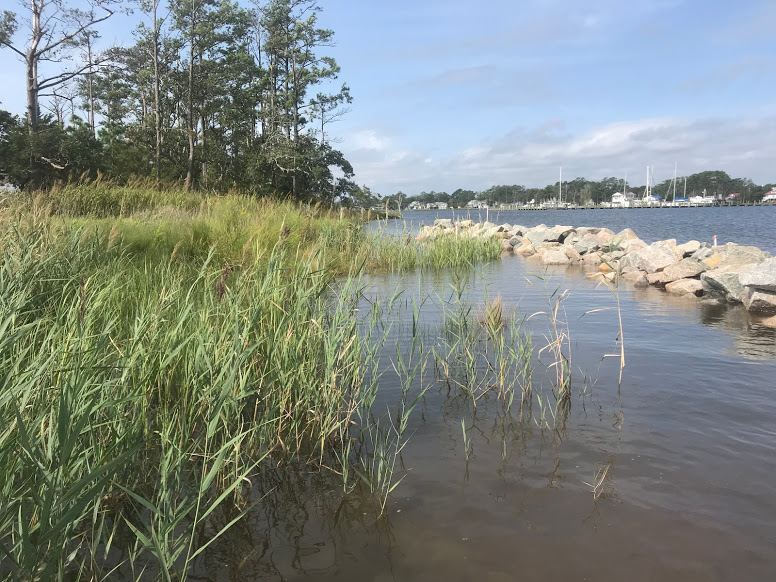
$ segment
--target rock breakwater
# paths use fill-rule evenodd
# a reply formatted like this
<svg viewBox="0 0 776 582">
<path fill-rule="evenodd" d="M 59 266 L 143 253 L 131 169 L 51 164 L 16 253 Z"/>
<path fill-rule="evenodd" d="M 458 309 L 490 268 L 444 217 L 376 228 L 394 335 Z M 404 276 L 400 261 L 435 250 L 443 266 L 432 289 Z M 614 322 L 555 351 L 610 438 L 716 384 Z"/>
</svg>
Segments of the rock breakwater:
<svg viewBox="0 0 776 582">
<path fill-rule="evenodd" d="M 630 228 L 617 233 L 607 228 L 539 225 L 531 228 L 511 224 L 475 223 L 469 220 L 457 222 L 441 218 L 432 226 L 423 226 L 416 239 L 421 241 L 443 236 L 461 236 L 500 239 L 503 253 L 516 255 L 546 265 L 579 265 L 587 271 L 587 278 L 617 282 L 624 280 L 637 287 L 656 286 L 670 294 L 691 297 L 706 297 L 732 303 L 742 303 L 749 312 L 764 315 L 776 315 L 776 258 L 758 248 L 730 243 L 720 246 L 694 240 L 679 244 L 674 238 L 649 244 L 642 240 Z"/>
</svg>

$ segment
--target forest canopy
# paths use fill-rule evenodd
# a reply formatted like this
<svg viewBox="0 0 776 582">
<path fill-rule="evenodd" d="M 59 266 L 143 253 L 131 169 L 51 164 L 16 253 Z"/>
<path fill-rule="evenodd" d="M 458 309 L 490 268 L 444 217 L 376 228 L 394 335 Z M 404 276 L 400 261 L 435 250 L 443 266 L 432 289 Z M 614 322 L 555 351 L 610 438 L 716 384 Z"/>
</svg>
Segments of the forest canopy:
<svg viewBox="0 0 776 582">
<path fill-rule="evenodd" d="M 6 11 L 0 15 L 0 54 L 8 60 L 14 52 L 26 70 L 26 112 L 23 118 L 0 110 L 0 178 L 22 188 L 45 188 L 59 181 L 103 177 L 121 183 L 132 177 L 151 177 L 157 184 L 184 183 L 187 189 L 230 190 L 322 200 L 348 197 L 353 187 L 353 168 L 329 137 L 330 125 L 346 113 L 351 99 L 349 87 L 338 82 L 340 67 L 326 53 L 335 33 L 318 25 L 319 7 L 314 0 L 269 0 L 246 7 L 231 0 L 191 0 L 187 2 L 99 0 L 32 0 L 18 13 Z M 101 23 L 128 9 L 143 17 L 133 33 L 134 44 L 98 50 Z"/>
</svg>

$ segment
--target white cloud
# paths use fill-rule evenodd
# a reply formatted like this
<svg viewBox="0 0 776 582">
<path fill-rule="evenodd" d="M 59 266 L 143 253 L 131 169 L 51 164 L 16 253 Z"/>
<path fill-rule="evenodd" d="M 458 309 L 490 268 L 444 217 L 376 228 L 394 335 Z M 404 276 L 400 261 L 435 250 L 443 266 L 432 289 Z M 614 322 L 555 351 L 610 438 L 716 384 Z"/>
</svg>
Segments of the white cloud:
<svg viewBox="0 0 776 582">
<path fill-rule="evenodd" d="M 356 132 L 349 137 L 349 141 L 352 142 L 352 146 L 358 149 L 381 151 L 385 149 L 388 143 L 387 139 L 379 136 L 376 131 L 371 129 Z"/>
<path fill-rule="evenodd" d="M 776 156 L 776 116 L 762 119 L 735 120 L 729 119 L 706 119 L 693 121 L 671 118 L 660 118 L 618 122 L 594 128 L 578 134 L 561 133 L 563 126 L 557 119 L 529 129 L 513 130 L 499 139 L 486 143 L 470 144 L 449 156 L 431 155 L 430 151 L 399 149 L 392 142 L 382 151 L 370 156 L 365 150 L 342 149 L 354 166 L 359 182 L 368 184 L 385 195 L 400 189 L 411 194 L 430 189 L 451 191 L 457 188 L 484 189 L 494 184 L 522 184 L 530 186 L 542 186 L 555 181 L 559 165 L 564 167 L 564 176 L 594 179 L 614 175 L 642 176 L 647 165 L 654 165 L 656 180 L 667 178 L 673 173 L 674 164 L 678 162 L 680 175 L 721 168 L 734 176 L 751 178 L 760 183 L 774 182 L 776 175 L 772 163 Z"/>
</svg>

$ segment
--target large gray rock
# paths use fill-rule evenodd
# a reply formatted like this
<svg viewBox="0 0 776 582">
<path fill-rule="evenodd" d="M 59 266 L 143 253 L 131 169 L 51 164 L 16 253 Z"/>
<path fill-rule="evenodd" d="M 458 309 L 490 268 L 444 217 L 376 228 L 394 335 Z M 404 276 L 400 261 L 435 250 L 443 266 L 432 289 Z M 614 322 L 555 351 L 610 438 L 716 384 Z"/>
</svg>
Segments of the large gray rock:
<svg viewBox="0 0 776 582">
<path fill-rule="evenodd" d="M 639 270 L 634 270 L 629 272 L 622 275 L 623 279 L 632 283 L 634 287 L 639 288 L 643 288 L 649 285 L 646 274 Z"/>
<path fill-rule="evenodd" d="M 650 273 L 646 275 L 647 280 L 650 285 L 663 286 L 670 281 L 667 280 L 664 272 L 661 271 L 659 272 Z"/>
<path fill-rule="evenodd" d="M 600 245 L 600 241 L 596 236 L 592 235 L 585 235 L 580 239 L 573 244 L 573 248 L 581 255 L 584 255 L 590 252 L 592 252 L 598 249 Z"/>
<path fill-rule="evenodd" d="M 749 269 L 752 265 L 727 265 L 729 266 L 712 269 L 701 274 L 701 280 L 705 294 L 734 303 L 743 303 L 744 286 L 740 283 L 740 274 Z"/>
<path fill-rule="evenodd" d="M 522 237 L 517 236 L 513 236 L 510 240 L 509 238 L 509 242 L 514 248 L 519 247 L 522 243 Z"/>
<path fill-rule="evenodd" d="M 481 234 L 484 238 L 508 238 L 510 237 L 509 233 L 505 230 L 503 226 L 493 226 L 493 227 L 483 230 Z"/>
<path fill-rule="evenodd" d="M 527 230 L 524 236 L 532 245 L 537 246 L 541 244 L 547 240 L 546 235 L 547 228 L 542 226 L 538 226 Z"/>
<path fill-rule="evenodd" d="M 513 248 L 512 244 L 510 244 L 510 241 L 506 239 L 502 239 L 501 244 L 501 250 L 505 252 L 512 253 L 514 249 Z"/>
<path fill-rule="evenodd" d="M 705 293 L 715 297 L 735 303 L 741 303 L 744 299 L 744 286 L 740 279 L 741 275 L 753 269 L 754 266 L 770 258 L 770 254 L 755 247 L 740 246 L 729 242 L 726 246 L 713 248 L 714 254 L 703 261 L 707 266 L 712 268 L 701 275 Z"/>
<path fill-rule="evenodd" d="M 453 224 L 452 219 L 447 218 L 445 219 L 436 219 L 434 222 L 434 226 L 440 228 L 449 229 L 453 228 Z"/>
<path fill-rule="evenodd" d="M 579 262 L 582 258 L 581 254 L 576 251 L 573 246 L 564 246 L 563 249 L 566 255 L 571 262 Z"/>
<path fill-rule="evenodd" d="M 589 229 L 588 232 L 593 233 L 600 241 L 602 246 L 610 243 L 611 240 L 615 237 L 615 233 L 611 230 L 607 228 L 601 228 L 599 229 Z M 591 231 L 596 230 L 595 234 Z"/>
<path fill-rule="evenodd" d="M 634 240 L 639 238 L 633 230 L 629 228 L 626 228 L 615 235 L 615 238 L 623 242 L 627 240 Z"/>
<path fill-rule="evenodd" d="M 523 243 L 519 247 L 515 247 L 514 253 L 527 257 L 536 254 L 536 250 L 534 246 L 530 244 Z"/>
<path fill-rule="evenodd" d="M 746 308 L 751 312 L 763 314 L 771 314 L 776 313 L 776 293 L 773 292 L 746 287 L 743 296 L 743 302 Z"/>
<path fill-rule="evenodd" d="M 703 286 L 700 280 L 696 279 L 680 279 L 666 284 L 665 288 L 666 292 L 673 295 L 686 296 L 703 296 Z"/>
<path fill-rule="evenodd" d="M 704 247 L 702 246 L 696 251 L 691 255 L 691 258 L 701 261 L 705 260 L 711 257 L 715 253 L 713 249 L 709 246 Z"/>
<path fill-rule="evenodd" d="M 677 250 L 682 253 L 684 257 L 689 257 L 699 250 L 700 250 L 701 246 L 700 242 L 696 240 L 692 240 L 685 243 L 677 246 Z"/>
<path fill-rule="evenodd" d="M 771 257 L 770 253 L 763 251 L 757 247 L 749 246 L 743 246 L 732 243 L 728 243 L 722 247 L 713 248 L 716 254 L 722 255 L 723 259 L 719 266 L 723 268 L 731 265 L 735 266 L 745 264 L 752 264 L 759 263 Z"/>
<path fill-rule="evenodd" d="M 664 282 L 668 283 L 682 279 L 698 277 L 702 273 L 708 270 L 707 266 L 701 262 L 690 258 L 685 258 L 679 262 L 665 268 L 663 272 L 665 276 Z"/>
<path fill-rule="evenodd" d="M 744 286 L 767 291 L 776 292 L 776 258 L 770 258 L 740 274 L 740 283 Z"/>
<path fill-rule="evenodd" d="M 563 242 L 565 238 L 575 232 L 574 228 L 569 226 L 557 226 L 550 228 L 548 228 L 541 225 L 527 231 L 525 235 L 533 245 L 537 245 L 548 242 Z"/>
<path fill-rule="evenodd" d="M 520 237 L 522 238 L 529 229 L 521 225 L 513 225 L 509 230 L 509 231 L 513 236 Z"/>
<path fill-rule="evenodd" d="M 582 260 L 585 265 L 595 267 L 599 266 L 602 262 L 601 255 L 595 252 L 591 252 L 582 256 Z"/>
<path fill-rule="evenodd" d="M 639 269 L 649 274 L 661 271 L 678 261 L 678 256 L 672 247 L 665 241 L 660 241 L 653 244 L 638 251 L 627 254 L 623 260 L 623 270 L 630 270 Z"/>
<path fill-rule="evenodd" d="M 563 249 L 549 249 L 544 252 L 542 256 L 542 260 L 543 264 L 548 265 L 566 265 L 570 262 L 569 258 L 566 254 Z"/>
<path fill-rule="evenodd" d="M 563 243 L 566 238 L 575 234 L 576 232 L 575 228 L 571 226 L 556 225 L 552 230 L 554 235 L 558 234 L 557 235 L 557 242 Z"/>
<path fill-rule="evenodd" d="M 648 245 L 643 240 L 636 238 L 632 239 L 628 239 L 624 241 L 619 245 L 622 250 L 626 253 L 636 252 L 637 251 L 647 247 Z"/>
</svg>

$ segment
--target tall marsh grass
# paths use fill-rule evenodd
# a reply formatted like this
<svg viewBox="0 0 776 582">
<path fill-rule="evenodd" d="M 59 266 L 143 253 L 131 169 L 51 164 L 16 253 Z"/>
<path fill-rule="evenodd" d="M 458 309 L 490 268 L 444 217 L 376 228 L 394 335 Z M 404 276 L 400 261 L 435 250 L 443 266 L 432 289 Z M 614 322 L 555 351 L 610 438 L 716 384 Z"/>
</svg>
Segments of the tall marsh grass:
<svg viewBox="0 0 776 582">
<path fill-rule="evenodd" d="M 357 219 L 325 208 L 241 197 L 161 193 L 141 184 L 123 188 L 98 183 L 72 185 L 3 202 L 0 223 L 0 577 L 16 580 L 186 579 L 202 555 L 257 504 L 257 476 L 285 466 L 340 476 L 344 494 L 364 489 L 382 512 L 403 471 L 402 452 L 412 433 L 409 420 L 431 386 L 425 371 L 432 359 L 442 390 L 464 394 L 476 414 L 478 402 L 494 395 L 506 417 L 546 424 L 532 416 L 534 347 L 523 317 L 497 299 L 486 298 L 480 312 L 467 299 L 465 272 L 475 264 L 499 257 L 497 242 L 446 236 L 419 244 L 410 238 L 367 233 Z M 401 303 L 401 290 L 385 301 L 365 302 L 364 273 L 454 269 L 449 294 L 438 297 L 442 310 L 431 348 L 424 340 L 422 304 L 412 301 L 411 339 L 395 348 L 389 368 L 382 357 Z M 570 401 L 570 345 L 562 327 L 555 326 L 545 353 L 553 357 L 557 378 L 553 393 L 565 412 Z M 399 388 L 387 410 L 377 410 L 378 385 L 388 373 Z M 462 423 L 467 459 L 474 449 Z M 559 320 L 559 301 L 551 312 L 553 325 Z"/>
<path fill-rule="evenodd" d="M 49 191 L 17 194 L 0 202 L 6 216 L 22 216 L 29 220 L 45 221 L 58 235 L 79 229 L 83 237 L 107 248 L 118 247 L 131 258 L 155 261 L 202 261 L 212 254 L 216 262 L 234 265 L 259 259 L 266 260 L 280 237 L 303 258 L 314 258 L 316 265 L 343 274 L 359 268 L 374 272 L 406 272 L 418 269 L 440 270 L 450 267 L 462 267 L 497 259 L 501 249 L 495 241 L 452 237 L 417 244 L 410 236 L 399 238 L 388 236 L 381 232 L 369 233 L 364 230 L 360 215 L 322 206 L 248 197 L 239 194 L 217 195 L 199 194 L 173 190 L 159 192 L 153 186 L 142 182 L 125 186 L 98 182 L 66 185 Z"/>
<path fill-rule="evenodd" d="M 399 364 L 406 381 L 397 411 L 385 417 L 372 411 L 380 376 L 379 359 L 388 328 L 379 317 L 364 319 L 359 313 L 363 270 L 437 269 L 492 258 L 488 245 L 425 246 L 368 235 L 358 222 L 326 209 L 238 196 L 211 197 L 91 184 L 73 185 L 4 202 L 0 222 L 0 553 L 0 577 L 21 580 L 108 579 L 117 574 L 136 579 L 183 580 L 190 574 L 192 564 L 251 507 L 252 477 L 263 463 L 292 463 L 341 474 L 346 491 L 363 484 L 384 502 L 399 480 L 392 478 L 407 440 L 407 419 L 421 397 L 408 390 L 424 364 L 417 356 Z"/>
<path fill-rule="evenodd" d="M 184 578 L 189 564 L 207 545 L 193 546 L 193 536 L 224 503 L 239 508 L 252 471 L 263 458 L 300 460 L 312 468 L 352 461 L 342 450 L 356 428 L 356 411 L 368 410 L 376 389 L 374 368 L 381 338 L 357 332 L 358 275 L 335 282 L 332 273 L 317 268 L 312 257 L 299 261 L 281 240 L 264 263 L 257 260 L 233 270 L 215 263 L 212 253 L 198 266 L 178 262 L 139 263 L 115 246 L 110 251 L 78 231 L 54 234 L 47 225 L 24 229 L 9 224 L 1 238 L 3 257 L 0 267 L 0 383 L 0 569 L 3 576 L 47 581 L 80 571 L 86 579 L 106 577 L 113 566 L 110 550 L 125 529 L 133 532 L 135 540 L 123 562 L 168 579 L 175 573 Z"/>
</svg>

